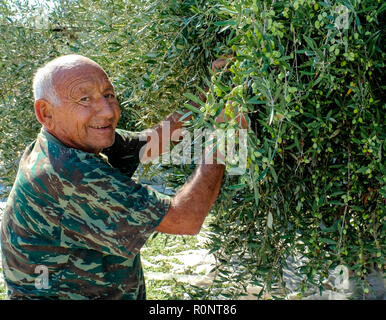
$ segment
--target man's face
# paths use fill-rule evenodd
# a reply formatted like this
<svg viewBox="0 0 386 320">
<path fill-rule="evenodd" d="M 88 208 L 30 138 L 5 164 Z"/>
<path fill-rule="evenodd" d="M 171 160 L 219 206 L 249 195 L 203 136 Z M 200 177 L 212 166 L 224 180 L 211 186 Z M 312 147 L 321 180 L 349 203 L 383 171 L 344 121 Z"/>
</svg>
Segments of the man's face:
<svg viewBox="0 0 386 320">
<path fill-rule="evenodd" d="M 53 127 L 49 131 L 65 144 L 70 147 L 80 149 L 87 152 L 98 153 L 103 149 L 112 145 L 114 140 L 115 129 L 120 116 L 120 110 L 112 85 L 104 71 L 96 65 L 86 63 L 69 70 L 60 71 L 55 74 L 54 83 L 58 96 L 60 100 L 60 104 L 52 109 L 53 115 L 52 119 Z"/>
</svg>

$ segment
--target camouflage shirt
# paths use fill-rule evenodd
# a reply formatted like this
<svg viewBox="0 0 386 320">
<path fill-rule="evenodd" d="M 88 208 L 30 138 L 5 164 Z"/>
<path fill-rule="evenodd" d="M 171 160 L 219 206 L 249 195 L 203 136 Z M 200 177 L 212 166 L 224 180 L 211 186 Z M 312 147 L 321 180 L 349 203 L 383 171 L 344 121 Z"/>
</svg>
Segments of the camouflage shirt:
<svg viewBox="0 0 386 320">
<path fill-rule="evenodd" d="M 169 207 L 170 199 L 149 188 L 134 182 L 131 177 L 139 163 L 139 149 L 145 142 L 141 142 L 136 134 L 117 129 L 114 145 L 103 151 L 104 155 L 98 155 L 67 147 L 43 128 L 34 142 L 28 146 L 20 161 L 18 173 L 6 206 L 2 223 L 1 240 L 3 271 L 10 299 L 145 299 L 145 286 L 139 251 L 147 239 L 161 222 Z"/>
</svg>

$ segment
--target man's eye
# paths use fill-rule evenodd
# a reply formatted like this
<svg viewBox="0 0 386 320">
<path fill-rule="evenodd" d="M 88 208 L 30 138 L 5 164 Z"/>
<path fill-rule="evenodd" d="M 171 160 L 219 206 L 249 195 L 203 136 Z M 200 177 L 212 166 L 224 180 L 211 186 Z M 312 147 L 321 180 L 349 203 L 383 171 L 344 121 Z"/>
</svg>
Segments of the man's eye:
<svg viewBox="0 0 386 320">
<path fill-rule="evenodd" d="M 85 102 L 89 101 L 89 97 L 82 97 L 80 100 L 80 101 Z"/>
<path fill-rule="evenodd" d="M 106 94 L 105 97 L 105 98 L 110 99 L 110 98 L 114 98 L 116 96 L 114 94 L 108 93 L 110 94 Z"/>
</svg>

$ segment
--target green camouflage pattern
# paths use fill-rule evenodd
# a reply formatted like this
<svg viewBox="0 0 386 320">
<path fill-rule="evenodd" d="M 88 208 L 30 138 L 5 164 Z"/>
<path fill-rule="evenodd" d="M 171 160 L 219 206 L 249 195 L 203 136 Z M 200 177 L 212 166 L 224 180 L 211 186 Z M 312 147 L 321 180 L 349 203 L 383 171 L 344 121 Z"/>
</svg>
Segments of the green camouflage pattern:
<svg viewBox="0 0 386 320">
<path fill-rule="evenodd" d="M 139 163 L 138 151 L 146 142 L 140 141 L 138 134 L 117 129 L 114 145 L 98 155 L 67 147 L 43 128 L 34 142 L 27 147 L 20 161 L 18 173 L 5 208 L 1 230 L 2 266 L 9 299 L 146 299 L 144 279 L 140 256 L 140 249 L 159 224 L 166 213 L 171 199 L 133 181 L 131 177 Z M 38 285 L 43 273 L 39 273 L 42 267 L 47 271 L 48 281 L 45 286 Z"/>
</svg>

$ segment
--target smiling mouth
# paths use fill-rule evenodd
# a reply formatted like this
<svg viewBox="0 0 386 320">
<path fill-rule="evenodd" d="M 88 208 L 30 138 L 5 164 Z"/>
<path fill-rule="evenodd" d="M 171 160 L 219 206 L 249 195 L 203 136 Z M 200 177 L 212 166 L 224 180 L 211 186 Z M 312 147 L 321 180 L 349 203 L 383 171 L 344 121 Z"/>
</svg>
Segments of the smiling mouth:
<svg viewBox="0 0 386 320">
<path fill-rule="evenodd" d="M 94 126 L 90 125 L 89 127 L 95 129 L 100 129 L 100 130 L 112 128 L 112 127 L 111 125 L 103 126 Z"/>
</svg>

